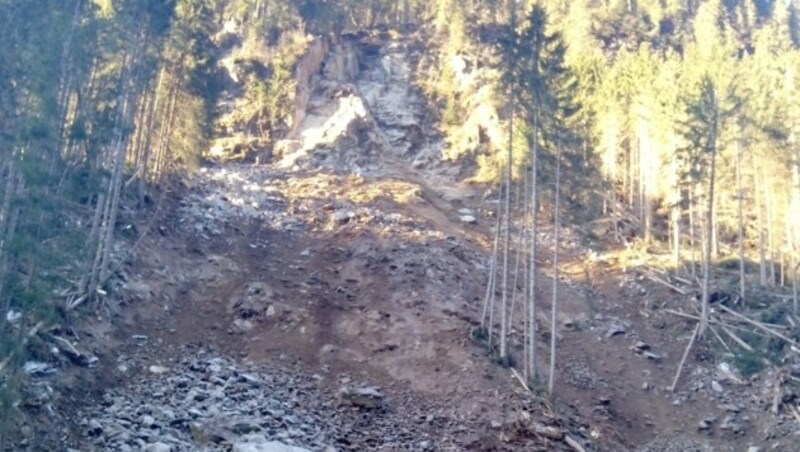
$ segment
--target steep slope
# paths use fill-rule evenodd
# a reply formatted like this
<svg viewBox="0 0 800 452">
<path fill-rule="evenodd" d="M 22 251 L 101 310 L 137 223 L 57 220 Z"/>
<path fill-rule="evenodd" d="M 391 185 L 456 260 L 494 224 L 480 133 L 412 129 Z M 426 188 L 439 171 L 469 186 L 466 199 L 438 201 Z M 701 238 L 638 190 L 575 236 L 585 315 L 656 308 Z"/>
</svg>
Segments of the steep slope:
<svg viewBox="0 0 800 452">
<path fill-rule="evenodd" d="M 646 288 L 646 282 L 600 264 L 568 231 L 561 241 L 565 259 L 559 329 L 558 380 L 555 405 L 529 392 L 510 371 L 497 366 L 470 334 L 480 318 L 496 203 L 483 200 L 483 189 L 457 180 L 458 167 L 439 161 L 441 138 L 432 125 L 423 98 L 413 84 L 417 42 L 366 34 L 331 44 L 319 73 L 310 78 L 306 108 L 299 125 L 268 164 L 207 166 L 194 181 L 124 273 L 122 310 L 108 314 L 117 319 L 115 328 L 94 332 L 100 366 L 95 377 L 77 376 L 64 411 L 71 417 L 61 438 L 47 432 L 25 444 L 34 448 L 63 448 L 64 442 L 78 449 L 149 450 L 265 450 L 269 441 L 316 450 L 575 450 L 576 443 L 588 450 L 739 450 L 742 444 L 790 450 L 792 426 L 769 421 L 753 391 L 696 364 L 677 393 L 666 391 L 682 354 L 686 325 L 640 315 L 637 299 L 666 300 L 670 293 Z M 546 269 L 539 278 L 540 325 L 547 325 L 550 276 Z M 542 327 L 540 358 L 545 362 L 550 328 Z M 543 224 L 540 238 L 544 248 L 552 247 L 552 234 Z M 41 376 L 39 382 L 46 389 L 56 376 Z M 511 335 L 515 351 L 520 347 L 517 328 Z M 548 252 L 542 252 L 542 269 L 548 264 Z"/>
<path fill-rule="evenodd" d="M 479 345 L 469 339 L 479 311 L 485 269 L 490 216 L 477 201 L 479 192 L 447 175 L 455 169 L 421 162 L 435 160 L 441 140 L 426 117 L 424 100 L 412 85 L 408 43 L 366 36 L 338 49 L 351 48 L 360 59 L 359 78 L 350 79 L 328 69 L 314 81 L 308 111 L 285 153 L 268 165 L 227 165 L 204 168 L 159 231 L 144 244 L 138 260 L 126 271 L 125 306 L 118 329 L 98 336 L 113 347 L 101 351 L 100 382 L 77 385 L 76 395 L 86 390 L 94 395 L 71 415 L 80 420 L 69 440 L 77 449 L 243 450 L 267 439 L 316 450 L 567 450 L 565 435 L 588 444 L 588 431 L 529 393 L 507 371 L 494 365 Z M 324 65 L 329 68 L 344 55 L 333 52 Z"/>
</svg>

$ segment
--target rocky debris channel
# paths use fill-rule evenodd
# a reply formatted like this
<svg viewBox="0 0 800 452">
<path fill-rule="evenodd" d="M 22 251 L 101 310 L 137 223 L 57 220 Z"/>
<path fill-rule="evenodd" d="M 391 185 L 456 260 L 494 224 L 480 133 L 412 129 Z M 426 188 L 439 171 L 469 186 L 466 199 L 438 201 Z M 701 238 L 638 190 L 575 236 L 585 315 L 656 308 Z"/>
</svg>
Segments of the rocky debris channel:
<svg viewBox="0 0 800 452">
<path fill-rule="evenodd" d="M 270 369 L 241 365 L 203 350 L 170 366 L 152 365 L 132 385 L 108 391 L 98 403 L 86 407 L 80 414 L 80 423 L 88 446 L 103 450 L 168 452 L 189 451 L 292 452 L 319 451 L 412 450 L 417 451 L 440 450 L 450 436 L 441 430 L 445 423 L 437 423 L 438 417 L 402 400 L 393 400 L 376 387 L 356 384 L 350 377 L 340 377 L 334 390 L 326 387 L 323 377 L 274 368 Z"/>
</svg>

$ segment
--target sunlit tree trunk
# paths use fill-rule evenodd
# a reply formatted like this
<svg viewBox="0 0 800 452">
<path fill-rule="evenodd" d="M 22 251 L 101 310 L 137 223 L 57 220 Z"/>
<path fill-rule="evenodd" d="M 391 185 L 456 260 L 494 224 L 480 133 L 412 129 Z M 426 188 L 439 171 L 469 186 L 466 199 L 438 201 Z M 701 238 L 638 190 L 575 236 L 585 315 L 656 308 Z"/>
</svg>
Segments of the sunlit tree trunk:
<svg viewBox="0 0 800 452">
<path fill-rule="evenodd" d="M 767 282 L 766 242 L 765 239 L 764 227 L 762 194 L 763 192 L 763 184 L 760 169 L 756 175 L 756 183 L 757 217 L 759 240 L 759 281 L 761 286 L 766 286 Z"/>
<path fill-rule="evenodd" d="M 773 204 L 774 196 L 769 196 L 765 195 L 766 218 L 767 222 L 767 247 L 769 267 L 769 280 L 773 286 L 777 283 L 776 277 L 775 254 L 774 209 Z M 764 181 L 767 192 L 772 189 L 769 184 L 769 183 L 765 176 Z"/>
<path fill-rule="evenodd" d="M 703 268 L 702 306 L 700 326 L 698 330 L 698 335 L 702 336 L 707 328 L 709 313 L 709 295 L 711 272 L 711 258 L 714 227 L 714 205 L 717 149 L 716 148 L 716 141 L 717 131 L 712 129 L 711 136 L 711 140 L 712 146 L 710 150 L 711 156 L 709 182 L 708 203 L 706 213 L 706 227 L 704 259 Z"/>
<path fill-rule="evenodd" d="M 746 303 L 746 279 L 745 266 L 746 260 L 744 242 L 744 225 L 743 202 L 744 196 L 742 182 L 742 153 L 741 144 L 737 136 L 736 145 L 736 169 L 737 191 L 738 221 L 739 268 L 739 277 L 740 281 L 739 288 L 740 296 L 742 303 Z"/>
<path fill-rule="evenodd" d="M 673 201 L 671 207 L 671 217 L 674 265 L 676 272 L 680 272 L 681 264 L 681 206 L 682 202 L 681 189 L 678 178 L 678 162 L 674 144 L 674 136 L 673 138 L 673 156 L 672 160 L 673 186 Z"/>
</svg>

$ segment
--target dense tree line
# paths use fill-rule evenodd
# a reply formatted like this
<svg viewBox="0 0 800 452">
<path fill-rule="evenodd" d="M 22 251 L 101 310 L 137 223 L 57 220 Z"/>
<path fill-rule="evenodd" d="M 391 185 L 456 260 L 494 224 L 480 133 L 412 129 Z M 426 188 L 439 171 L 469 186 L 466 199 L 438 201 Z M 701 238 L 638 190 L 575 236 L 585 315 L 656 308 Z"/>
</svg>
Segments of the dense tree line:
<svg viewBox="0 0 800 452">
<path fill-rule="evenodd" d="M 750 0 L 673 2 L 655 1 L 507 1 L 441 2 L 437 31 L 441 45 L 426 90 L 442 109 L 441 124 L 448 137 L 447 158 L 474 157 L 478 163 L 478 181 L 500 181 L 500 218 L 486 296 L 485 330 L 503 362 L 510 363 L 508 338 L 515 326 L 510 323 L 517 290 L 512 274 L 536 269 L 536 216 L 546 211 L 555 222 L 572 219 L 587 236 L 600 233 L 634 246 L 638 243 L 649 249 L 669 246 L 675 273 L 700 278 L 704 320 L 718 262 L 728 259 L 737 263 L 736 287 L 741 304 L 754 303 L 751 287 L 794 285 L 796 290 L 800 195 L 800 168 L 797 143 L 800 19 L 795 1 Z M 513 242 L 528 249 L 528 269 L 521 268 L 508 254 Z M 525 339 L 525 369 L 535 377 L 535 348 Z M 497 70 L 476 80 L 463 67 L 481 64 Z M 510 221 L 535 230 L 516 240 L 509 240 Z M 525 303 L 535 312 L 532 275 L 528 277 Z M 611 227 L 601 233 L 586 221 L 608 219 Z M 474 129 L 493 122 L 502 133 Z M 509 203 L 524 196 L 525 201 L 511 213 Z M 535 324 L 526 324 L 525 335 L 535 335 Z M 491 329 L 500 318 L 499 338 Z M 557 268 L 554 264 L 553 288 L 557 288 Z M 499 308 L 494 305 L 495 292 L 500 296 Z"/>
<path fill-rule="evenodd" d="M 119 223 L 134 224 L 130 208 L 153 208 L 156 186 L 196 165 L 209 132 L 215 92 L 212 32 L 216 27 L 218 6 L 212 0 L 102 0 L 36 1 L 4 0 L 0 2 L 0 23 L 7 37 L 0 51 L 0 232 L 0 372 L 3 395 L 10 390 L 6 372 L 18 368 L 21 352 L 32 332 L 47 330 L 76 307 L 102 301 L 108 279 L 113 274 Z"/>
</svg>

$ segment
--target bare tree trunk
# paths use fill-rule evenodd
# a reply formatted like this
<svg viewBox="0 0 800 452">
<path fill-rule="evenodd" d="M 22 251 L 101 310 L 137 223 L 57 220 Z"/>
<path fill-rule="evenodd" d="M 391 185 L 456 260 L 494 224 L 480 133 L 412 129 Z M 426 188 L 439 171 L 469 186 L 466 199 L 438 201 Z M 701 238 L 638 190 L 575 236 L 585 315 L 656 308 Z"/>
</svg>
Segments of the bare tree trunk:
<svg viewBox="0 0 800 452">
<path fill-rule="evenodd" d="M 673 249 L 673 255 L 675 270 L 678 274 L 681 266 L 681 230 L 680 226 L 681 214 L 681 191 L 678 179 L 678 169 L 677 152 L 674 151 L 674 136 L 673 138 L 673 156 L 672 160 L 673 178 L 674 197 L 671 209 L 671 214 Z"/>
<path fill-rule="evenodd" d="M 561 151 L 559 147 L 556 157 L 555 203 L 554 222 L 554 237 L 553 270 L 552 300 L 551 311 L 551 333 L 550 356 L 550 366 L 548 390 L 552 397 L 554 389 L 557 337 L 558 333 L 557 328 L 558 296 L 559 274 L 558 270 L 559 256 L 560 208 Z"/>
<path fill-rule="evenodd" d="M 530 200 L 531 204 L 530 248 L 529 277 L 529 296 L 528 315 L 529 319 L 528 332 L 529 364 L 530 368 L 528 373 L 530 378 L 535 382 L 538 378 L 536 343 L 537 326 L 536 321 L 537 310 L 536 307 L 536 273 L 537 265 L 536 261 L 537 253 L 537 244 L 538 240 L 537 233 L 538 193 L 537 189 L 538 153 L 538 112 L 535 112 L 534 119 L 531 164 L 531 196 Z"/>
<path fill-rule="evenodd" d="M 87 239 L 87 245 L 86 268 L 79 284 L 79 291 L 85 293 L 88 291 L 93 272 L 93 263 L 92 258 L 93 250 L 97 250 L 100 245 L 100 223 L 105 204 L 105 195 L 101 192 L 98 196 L 91 228 L 90 233 Z"/>
<path fill-rule="evenodd" d="M 742 181 L 742 151 L 740 142 L 737 138 L 736 145 L 737 156 L 736 165 L 737 195 L 738 213 L 738 234 L 739 256 L 740 263 L 739 268 L 739 276 L 740 282 L 739 286 L 740 292 L 740 296 L 742 303 L 746 304 L 746 284 L 744 234 L 743 194 Z"/>
<path fill-rule="evenodd" d="M 505 205 L 503 258 L 501 310 L 500 355 L 500 359 L 505 362 L 508 353 L 507 349 L 508 319 L 507 320 L 509 257 L 510 235 L 511 220 L 510 214 L 511 181 L 512 145 L 510 142 L 508 155 L 509 159 L 506 166 L 506 184 Z"/>
<path fill-rule="evenodd" d="M 690 271 L 692 278 L 696 277 L 696 235 L 695 214 L 694 216 L 696 197 L 695 188 L 693 184 L 689 190 L 689 224 L 690 240 L 691 256 Z"/>
<path fill-rule="evenodd" d="M 711 251 L 714 227 L 713 222 L 715 187 L 716 163 L 716 147 L 711 149 L 711 163 L 709 181 L 709 185 L 708 202 L 706 214 L 706 230 L 703 272 L 702 301 L 702 307 L 701 318 L 698 333 L 700 337 L 702 337 L 708 325 L 709 309 L 709 295 L 711 272 Z M 716 141 L 716 132 L 711 140 Z"/>
<path fill-rule="evenodd" d="M 776 279 L 775 252 L 774 223 L 773 219 L 774 215 L 773 198 L 772 196 L 765 196 L 765 203 L 767 219 L 767 248 L 769 255 L 769 279 L 774 287 L 777 283 Z M 765 190 L 771 190 L 765 177 Z"/>
<path fill-rule="evenodd" d="M 720 255 L 719 238 L 718 230 L 719 228 L 719 223 L 717 220 L 717 211 L 719 207 L 719 203 L 716 199 L 714 205 L 714 210 L 712 213 L 712 233 L 711 237 L 712 243 L 712 253 L 711 255 L 713 260 L 718 260 Z"/>
<path fill-rule="evenodd" d="M 778 269 L 780 281 L 780 287 L 785 287 L 785 254 L 782 250 L 778 250 L 778 253 L 780 257 L 780 265 Z"/>
<path fill-rule="evenodd" d="M 525 247 L 524 243 L 525 239 L 524 235 L 525 235 L 526 226 L 524 223 L 519 232 L 519 237 L 514 266 L 513 279 L 511 287 L 511 303 L 508 321 L 508 329 L 509 333 L 512 333 L 514 329 L 514 316 L 518 300 L 518 289 L 521 258 L 521 252 Z M 523 313 L 526 311 L 523 307 Z"/>
<path fill-rule="evenodd" d="M 169 142 L 173 127 L 178 94 L 178 90 L 175 82 L 173 80 L 169 98 L 166 119 L 161 128 L 161 132 L 154 170 L 154 176 L 161 177 L 165 172 L 167 156 L 167 152 L 169 148 Z"/>
<path fill-rule="evenodd" d="M 116 152 L 116 160 L 111 183 L 109 220 L 106 225 L 106 229 L 101 233 L 105 235 L 104 244 L 104 249 L 99 272 L 101 282 L 107 278 L 107 274 L 113 243 L 113 239 L 117 214 L 119 209 L 119 202 L 121 194 L 123 170 L 127 147 L 125 143 L 125 132 L 120 130 L 115 142 Z M 127 123 L 125 116 L 127 113 L 130 93 L 127 92 L 125 101 L 122 108 L 123 120 L 123 124 Z"/>
<path fill-rule="evenodd" d="M 791 264 L 792 272 L 792 277 L 793 299 L 793 312 L 796 317 L 798 314 L 798 284 L 797 279 L 798 265 L 796 257 L 796 251 L 792 249 L 792 266 Z"/>
<path fill-rule="evenodd" d="M 6 245 L 14 233 L 12 218 L 12 200 L 16 192 L 17 178 L 16 169 L 14 163 L 14 155 L 13 151 L 6 162 L 6 167 L 4 172 L 6 177 L 2 204 L 0 204 L 0 299 L 2 299 L 6 270 L 8 267 L 8 257 L 5 251 Z"/>
<path fill-rule="evenodd" d="M 106 231 L 110 215 L 111 203 L 111 197 L 106 198 L 104 194 L 102 197 L 103 201 L 102 203 L 98 201 L 98 210 L 102 204 L 102 210 L 100 227 L 97 233 L 97 245 L 94 253 L 95 255 L 92 264 L 88 280 L 87 293 L 94 293 L 98 286 L 100 278 L 100 269 L 105 247 L 105 240 L 106 236 L 103 231 Z M 110 180 L 106 181 L 106 193 L 112 193 L 112 181 Z"/>
<path fill-rule="evenodd" d="M 500 358 L 504 365 L 508 365 L 508 355 L 507 338 L 509 325 L 507 316 L 509 263 L 509 253 L 511 230 L 511 215 L 510 208 L 511 204 L 512 182 L 513 148 L 513 129 L 515 117 L 515 89 L 514 82 L 512 79 L 509 95 L 509 104 L 510 108 L 507 150 L 507 159 L 505 171 L 505 185 L 506 189 L 505 198 L 505 206 L 503 259 L 501 316 Z M 515 34 L 515 4 L 509 7 L 511 27 L 511 32 Z M 511 65 L 514 66 L 513 59 Z"/>
<path fill-rule="evenodd" d="M 67 124 L 67 118 L 68 102 L 72 81 L 72 71 L 68 71 L 67 68 L 72 48 L 72 42 L 75 30 L 81 17 L 80 13 L 82 0 L 76 0 L 73 9 L 73 15 L 67 35 L 64 44 L 60 66 L 60 80 L 58 104 L 60 123 L 57 138 L 56 150 L 60 153 L 62 150 L 62 142 L 65 136 L 65 132 Z"/>
<path fill-rule="evenodd" d="M 766 250 L 764 232 L 763 207 L 762 202 L 762 192 L 763 184 L 760 170 L 758 170 L 756 177 L 757 223 L 758 221 L 759 241 L 759 278 L 760 286 L 766 286 L 767 281 Z"/>
<path fill-rule="evenodd" d="M 491 351 L 494 319 L 494 312 L 497 266 L 499 251 L 499 243 L 501 224 L 501 208 L 500 197 L 498 197 L 496 216 L 495 233 L 493 244 L 493 249 L 487 284 L 487 288 L 484 301 L 484 306 L 481 325 L 487 333 L 487 342 L 489 350 Z M 488 313 L 488 325 L 486 324 L 487 318 Z"/>
<path fill-rule="evenodd" d="M 162 67 L 155 89 L 153 102 L 150 105 L 150 109 L 148 113 L 147 129 L 143 146 L 143 152 L 140 170 L 141 174 L 137 182 L 137 192 L 140 208 L 144 207 L 146 190 L 146 184 L 148 180 L 149 162 L 151 155 L 151 149 L 153 134 L 155 127 L 155 120 L 161 96 L 162 85 L 165 75 L 165 69 Z"/>
<path fill-rule="evenodd" d="M 523 296 L 523 315 L 524 321 L 522 339 L 523 337 L 523 374 L 526 382 L 530 381 L 529 368 L 530 370 L 530 362 L 529 341 L 527 335 L 530 329 L 529 324 L 530 288 L 531 281 L 528 277 L 528 271 L 529 261 L 526 253 L 526 260 L 523 265 L 523 277 L 524 281 Z M 529 244 L 531 239 L 530 234 L 529 220 L 530 198 L 529 186 L 530 182 L 527 172 L 523 172 L 522 178 L 523 180 L 523 192 L 524 196 L 523 203 L 523 216 L 524 220 L 522 228 L 522 241 L 520 248 L 527 253 Z"/>
</svg>

